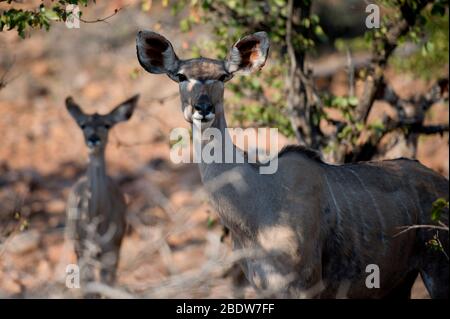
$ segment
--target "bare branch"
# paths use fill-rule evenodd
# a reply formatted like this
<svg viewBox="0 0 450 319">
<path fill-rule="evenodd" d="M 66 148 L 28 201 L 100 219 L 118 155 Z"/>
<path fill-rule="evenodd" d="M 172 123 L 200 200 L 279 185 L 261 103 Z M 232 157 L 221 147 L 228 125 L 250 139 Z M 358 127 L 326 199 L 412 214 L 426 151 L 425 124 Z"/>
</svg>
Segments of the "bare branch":
<svg viewBox="0 0 450 319">
<path fill-rule="evenodd" d="M 401 18 L 390 23 L 387 27 L 387 33 L 382 37 L 374 41 L 373 46 L 373 53 L 372 60 L 369 67 L 364 89 L 360 102 L 357 108 L 357 117 L 358 121 L 366 122 L 372 106 L 376 98 L 381 85 L 384 79 L 384 72 L 389 58 L 398 45 L 400 37 L 406 35 L 410 29 L 415 23 L 419 12 L 431 1 L 428 0 L 418 1 L 417 6 L 411 7 L 406 1 L 401 5 L 400 10 L 402 14 Z"/>
<path fill-rule="evenodd" d="M 445 125 L 440 125 L 416 126 L 412 126 L 410 130 L 410 132 L 411 132 L 428 135 L 433 134 L 441 134 L 441 135 L 445 132 L 449 132 L 449 125 L 447 124 Z"/>
<path fill-rule="evenodd" d="M 302 144 L 315 148 L 320 146 L 323 135 L 318 124 L 314 122 L 314 115 L 322 105 L 320 98 L 316 91 L 312 77 L 312 73 L 305 65 L 305 49 L 299 50 L 294 48 L 293 41 L 297 34 L 305 32 L 299 24 L 299 21 L 303 21 L 310 16 L 311 8 L 311 4 L 307 2 L 295 0 L 288 1 L 286 24 L 286 38 L 287 51 L 290 62 L 290 66 L 286 81 L 286 85 L 288 93 L 287 102 L 287 108 L 292 127 L 298 141 Z"/>
<path fill-rule="evenodd" d="M 15 77 L 8 79 L 8 75 L 10 72 L 15 63 L 15 59 L 13 59 L 13 61 L 8 65 L 3 73 L 0 77 L 0 90 L 1 90 L 6 87 L 6 85 L 16 78 L 17 77 Z"/>
<path fill-rule="evenodd" d="M 408 231 L 415 229 L 423 228 L 432 229 L 443 230 L 448 232 L 449 231 L 449 227 L 445 225 L 444 226 L 440 225 L 412 225 L 408 226 L 402 226 L 397 228 L 401 229 L 403 230 L 393 236 L 394 237 L 396 237 Z"/>
<path fill-rule="evenodd" d="M 391 104 L 397 112 L 397 120 L 384 115 L 382 122 L 383 131 L 370 131 L 365 142 L 350 149 L 344 156 L 344 161 L 347 162 L 370 160 L 376 152 L 379 143 L 385 135 L 398 129 L 406 129 L 409 134 L 442 134 L 449 131 L 449 124 L 428 125 L 424 125 L 425 113 L 431 106 L 438 102 L 445 100 L 448 92 L 448 79 L 441 79 L 429 89 L 425 95 L 419 95 L 407 100 L 400 98 L 393 89 L 383 80 L 378 89 L 377 98 L 381 99 Z M 415 105 L 418 112 L 412 116 L 408 117 L 405 108 L 408 105 Z"/>
<path fill-rule="evenodd" d="M 94 23 L 103 22 L 107 23 L 107 20 L 111 18 L 117 14 L 117 13 L 123 9 L 123 7 L 117 9 L 115 9 L 113 13 L 108 16 L 107 16 L 103 18 L 98 18 L 95 20 L 86 20 L 80 17 L 78 17 L 79 20 L 84 23 Z"/>
<path fill-rule="evenodd" d="M 355 94 L 355 84 L 354 80 L 355 68 L 353 61 L 352 55 L 350 49 L 347 48 L 346 52 L 347 58 L 347 67 L 349 86 L 349 96 L 354 96 Z"/>
</svg>

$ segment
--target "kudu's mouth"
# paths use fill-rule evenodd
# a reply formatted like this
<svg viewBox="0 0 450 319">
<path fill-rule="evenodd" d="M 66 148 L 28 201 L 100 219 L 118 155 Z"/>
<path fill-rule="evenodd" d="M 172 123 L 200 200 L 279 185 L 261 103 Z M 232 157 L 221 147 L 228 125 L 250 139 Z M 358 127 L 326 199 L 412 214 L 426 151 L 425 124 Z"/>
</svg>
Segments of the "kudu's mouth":
<svg viewBox="0 0 450 319">
<path fill-rule="evenodd" d="M 201 113 L 197 111 L 196 110 L 192 116 L 193 121 L 198 121 L 204 123 L 208 123 L 213 121 L 215 117 L 215 114 L 211 112 L 210 112 L 206 114 L 201 114 Z"/>
<path fill-rule="evenodd" d="M 86 143 L 89 149 L 92 150 L 96 149 L 96 148 L 100 147 L 101 143 L 101 140 L 99 138 L 95 137 L 90 137 L 87 141 Z"/>
</svg>

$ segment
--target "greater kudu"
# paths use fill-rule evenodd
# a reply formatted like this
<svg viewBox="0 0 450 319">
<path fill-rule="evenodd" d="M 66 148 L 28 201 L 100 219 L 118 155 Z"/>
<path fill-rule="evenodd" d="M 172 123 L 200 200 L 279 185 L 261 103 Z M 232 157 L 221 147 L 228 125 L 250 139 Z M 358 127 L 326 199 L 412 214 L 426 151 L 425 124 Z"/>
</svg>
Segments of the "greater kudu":
<svg viewBox="0 0 450 319">
<path fill-rule="evenodd" d="M 106 115 L 92 114 L 85 114 L 72 98 L 66 98 L 66 107 L 69 112 L 83 132 L 85 141 L 89 151 L 89 159 L 86 176 L 81 177 L 73 187 L 68 197 L 67 210 L 67 231 L 69 238 L 73 240 L 75 251 L 80 268 L 82 285 L 92 281 L 100 281 L 110 285 L 115 282 L 117 265 L 119 260 L 120 247 L 126 228 L 126 204 L 124 196 L 114 181 L 106 173 L 105 151 L 108 140 L 108 133 L 111 127 L 122 121 L 126 121 L 131 117 L 138 99 L 137 95 L 119 105 Z"/>
<path fill-rule="evenodd" d="M 426 245 L 435 232 L 428 229 L 414 229 L 399 236 L 395 236 L 399 226 L 418 224 L 432 224 L 430 213 L 434 201 L 440 197 L 448 198 L 448 180 L 414 160 L 402 159 L 342 165 L 330 165 L 323 162 L 315 152 L 304 148 L 291 146 L 278 153 L 278 170 L 273 175 L 260 175 L 256 166 L 248 163 L 199 163 L 203 183 L 207 185 L 228 174 L 238 174 L 248 187 L 246 191 L 229 183 L 220 188 L 207 187 L 212 202 L 224 223 L 230 230 L 235 248 L 259 249 L 264 252 L 263 258 L 246 258 L 241 264 L 248 280 L 261 291 L 277 291 L 281 296 L 298 297 L 333 298 L 337 296 L 353 298 L 382 298 L 386 297 L 409 298 L 412 286 L 419 271 L 432 298 L 448 297 L 449 264 L 444 253 L 430 250 Z M 149 31 L 142 31 L 137 34 L 137 56 L 142 67 L 151 73 L 164 73 L 179 84 L 183 114 L 187 121 L 198 127 L 212 127 L 221 130 L 221 138 L 202 141 L 202 148 L 214 142 L 223 149 L 229 140 L 223 105 L 224 83 L 238 73 L 248 73 L 259 70 L 265 63 L 270 43 L 265 32 L 260 32 L 244 37 L 232 46 L 229 56 L 225 61 L 202 58 L 182 60 L 177 57 L 170 42 L 159 34 Z M 366 266 L 376 264 L 380 271 L 380 289 L 366 286 Z M 439 237 L 448 255 L 448 233 L 440 232 Z M 442 217 L 448 225 L 448 209 Z M 221 149 L 223 155 L 227 150 Z"/>
</svg>

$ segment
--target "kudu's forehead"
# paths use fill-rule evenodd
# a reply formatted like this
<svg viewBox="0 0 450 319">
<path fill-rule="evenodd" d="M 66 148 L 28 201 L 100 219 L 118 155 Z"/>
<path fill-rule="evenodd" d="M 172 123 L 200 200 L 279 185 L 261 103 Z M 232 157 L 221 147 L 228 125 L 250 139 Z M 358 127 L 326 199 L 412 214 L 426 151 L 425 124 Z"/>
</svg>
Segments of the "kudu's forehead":
<svg viewBox="0 0 450 319">
<path fill-rule="evenodd" d="M 104 115 L 101 115 L 97 113 L 95 113 L 87 116 L 85 121 L 84 122 L 85 125 L 95 126 L 104 124 L 106 121 L 106 119 Z"/>
<path fill-rule="evenodd" d="M 194 59 L 183 61 L 180 67 L 179 72 L 183 74 L 187 77 L 191 79 L 201 80 L 216 79 L 227 73 L 223 61 L 203 58 Z"/>
</svg>

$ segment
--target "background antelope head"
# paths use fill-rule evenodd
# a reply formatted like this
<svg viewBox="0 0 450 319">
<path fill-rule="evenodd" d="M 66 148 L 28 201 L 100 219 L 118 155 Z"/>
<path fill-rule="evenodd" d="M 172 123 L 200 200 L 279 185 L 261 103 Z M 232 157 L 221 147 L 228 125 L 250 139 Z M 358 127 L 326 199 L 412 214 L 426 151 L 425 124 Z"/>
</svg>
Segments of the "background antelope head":
<svg viewBox="0 0 450 319">
<path fill-rule="evenodd" d="M 226 60 L 220 60 L 204 58 L 198 58 L 186 60 L 182 60 L 177 57 L 170 42 L 162 35 L 149 31 L 140 31 L 136 38 L 138 60 L 143 68 L 151 73 L 158 74 L 165 73 L 173 80 L 179 83 L 183 115 L 189 123 L 198 122 L 202 128 L 211 126 L 217 116 L 223 116 L 224 83 L 229 80 L 236 74 L 249 74 L 262 68 L 267 58 L 269 47 L 268 35 L 264 32 L 258 32 L 243 38 L 233 45 Z"/>
<path fill-rule="evenodd" d="M 85 114 L 77 103 L 76 104 L 72 97 L 66 98 L 66 105 L 67 109 L 78 125 L 81 129 L 84 135 L 86 146 L 87 144 L 90 153 L 97 153 L 100 151 L 105 149 L 108 141 L 108 133 L 110 128 L 119 122 L 128 120 L 131 116 L 136 106 L 139 95 L 136 95 L 131 98 L 123 102 L 117 106 L 107 114 L 101 115 L 97 113 L 91 114 Z"/>
</svg>

